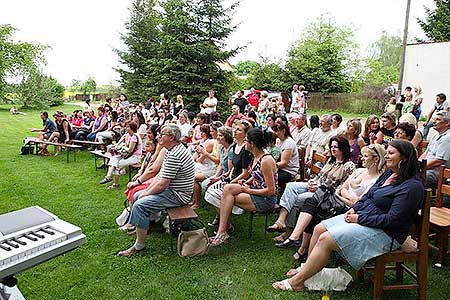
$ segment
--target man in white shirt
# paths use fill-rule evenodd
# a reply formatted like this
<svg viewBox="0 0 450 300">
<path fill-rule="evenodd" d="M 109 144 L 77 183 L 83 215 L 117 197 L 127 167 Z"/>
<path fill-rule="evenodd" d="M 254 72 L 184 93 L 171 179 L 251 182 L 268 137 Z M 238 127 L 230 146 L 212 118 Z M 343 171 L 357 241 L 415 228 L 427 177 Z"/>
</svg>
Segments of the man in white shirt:
<svg viewBox="0 0 450 300">
<path fill-rule="evenodd" d="M 307 160 L 305 164 L 309 165 L 309 161 L 311 160 L 313 151 L 315 150 L 319 153 L 323 154 L 329 150 L 328 147 L 329 141 L 335 134 L 331 129 L 332 119 L 330 115 L 326 114 L 320 117 L 320 127 L 314 129 L 311 133 L 306 150 L 306 154 L 305 156 Z"/>
<path fill-rule="evenodd" d="M 444 164 L 448 168 L 450 164 L 450 113 L 443 110 L 436 113 L 432 120 L 433 128 L 439 133 L 433 137 L 428 146 L 426 152 L 422 154 L 419 160 L 426 159 L 427 161 L 427 170 L 426 174 L 427 178 L 427 183 L 432 186 L 437 186 L 440 170 L 440 166 Z"/>
<path fill-rule="evenodd" d="M 446 95 L 442 93 L 440 93 L 436 95 L 436 102 L 433 107 L 431 111 L 429 112 L 426 120 L 423 125 L 424 126 L 423 133 L 423 139 L 426 140 L 429 132 L 429 128 L 433 127 L 432 118 L 435 116 L 436 112 L 444 110 L 445 111 L 449 112 L 450 110 L 450 101 L 446 99 Z"/>
<path fill-rule="evenodd" d="M 204 100 L 203 104 L 200 105 L 201 111 L 207 115 L 209 120 L 209 116 L 211 113 L 216 111 L 216 107 L 218 102 L 217 98 L 215 98 L 215 94 L 213 90 L 210 90 L 209 92 L 209 96 Z"/>
<path fill-rule="evenodd" d="M 296 119 L 295 121 L 296 123 L 296 127 L 291 133 L 293 138 L 297 144 L 297 146 L 302 146 L 306 147 L 308 143 L 309 138 L 311 134 L 311 130 L 306 126 L 307 120 L 305 115 L 301 113 L 300 113 Z"/>
</svg>

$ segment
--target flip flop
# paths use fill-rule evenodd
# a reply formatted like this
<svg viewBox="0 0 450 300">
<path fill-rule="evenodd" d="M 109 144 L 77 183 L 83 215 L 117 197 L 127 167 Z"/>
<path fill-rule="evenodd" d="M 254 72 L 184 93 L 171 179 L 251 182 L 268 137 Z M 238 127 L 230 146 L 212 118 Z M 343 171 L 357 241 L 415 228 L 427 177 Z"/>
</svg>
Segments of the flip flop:
<svg viewBox="0 0 450 300">
<path fill-rule="evenodd" d="M 300 245 L 300 241 L 298 240 L 293 240 L 289 238 L 288 238 L 283 242 L 274 244 L 276 245 L 274 246 L 278 248 L 282 248 L 299 247 Z"/>
<path fill-rule="evenodd" d="M 272 284 L 273 288 L 284 291 L 293 291 L 293 289 L 288 280 L 290 279 L 285 279 L 279 282 L 276 282 Z"/>
<path fill-rule="evenodd" d="M 301 266 L 298 267 L 294 269 L 290 269 L 286 274 L 287 277 L 290 278 L 294 276 L 300 272 L 301 268 Z"/>
</svg>

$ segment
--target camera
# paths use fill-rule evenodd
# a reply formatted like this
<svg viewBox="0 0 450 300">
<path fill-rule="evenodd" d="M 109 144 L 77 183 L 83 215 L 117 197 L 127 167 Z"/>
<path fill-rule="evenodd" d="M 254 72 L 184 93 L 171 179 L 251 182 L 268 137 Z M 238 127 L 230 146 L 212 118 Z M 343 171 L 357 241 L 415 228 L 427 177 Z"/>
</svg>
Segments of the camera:
<svg viewBox="0 0 450 300">
<path fill-rule="evenodd" d="M 303 90 L 303 96 L 306 100 L 308 97 L 309 92 L 305 90 L 304 92 Z"/>
</svg>

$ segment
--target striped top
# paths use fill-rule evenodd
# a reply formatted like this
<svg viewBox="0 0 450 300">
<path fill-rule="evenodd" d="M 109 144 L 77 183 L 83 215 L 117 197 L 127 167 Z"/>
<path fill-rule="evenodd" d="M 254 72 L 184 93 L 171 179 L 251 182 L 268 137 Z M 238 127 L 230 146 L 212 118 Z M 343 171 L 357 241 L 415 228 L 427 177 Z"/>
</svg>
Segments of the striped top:
<svg viewBox="0 0 450 300">
<path fill-rule="evenodd" d="M 164 161 L 158 176 L 160 178 L 170 179 L 170 183 L 168 188 L 172 190 L 177 196 L 179 201 L 183 204 L 188 204 L 191 200 L 194 182 L 194 162 L 192 156 L 186 148 L 180 143 L 165 153 Z"/>
</svg>

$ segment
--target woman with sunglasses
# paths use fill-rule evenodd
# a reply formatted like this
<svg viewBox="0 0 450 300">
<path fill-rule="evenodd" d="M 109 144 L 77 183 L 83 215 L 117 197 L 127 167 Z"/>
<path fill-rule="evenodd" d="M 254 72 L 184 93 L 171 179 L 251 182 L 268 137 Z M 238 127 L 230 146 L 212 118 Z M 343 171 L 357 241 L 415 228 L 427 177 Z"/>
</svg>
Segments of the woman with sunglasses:
<svg viewBox="0 0 450 300">
<path fill-rule="evenodd" d="M 245 148 L 253 154 L 253 161 L 251 169 L 251 175 L 249 179 L 239 181 L 238 183 L 225 185 L 221 199 L 220 216 L 220 221 L 216 236 L 209 240 L 211 246 L 217 246 L 222 244 L 228 242 L 229 236 L 227 231 L 229 227 L 233 206 L 237 206 L 246 211 L 255 212 L 264 212 L 272 209 L 277 201 L 277 170 L 275 161 L 271 155 L 265 152 L 269 140 L 267 136 L 269 133 L 257 128 L 252 128 L 247 132 L 245 144 Z"/>
<path fill-rule="evenodd" d="M 253 158 L 252 153 L 247 150 L 245 146 L 245 137 L 251 126 L 249 122 L 242 120 L 236 120 L 233 122 L 232 135 L 234 142 L 229 148 L 228 153 L 228 171 L 220 177 L 221 178 L 208 187 L 205 193 L 205 200 L 214 206 L 219 217 L 221 204 L 221 198 L 224 193 L 224 187 L 230 183 L 236 183 L 248 179 L 250 166 Z M 234 205 L 231 212 L 237 215 L 242 214 L 244 210 Z M 216 227 L 219 223 L 219 218 L 216 217 L 210 225 Z M 232 228 L 231 223 L 228 227 Z"/>
<path fill-rule="evenodd" d="M 356 270 L 360 269 L 369 259 L 397 249 L 403 244 L 416 217 L 419 209 L 424 199 L 424 187 L 418 172 L 418 161 L 416 152 L 413 145 L 407 141 L 401 140 L 392 140 L 388 146 L 385 157 L 387 170 L 382 174 L 371 188 L 347 212 L 324 221 L 315 227 L 309 248 L 308 258 L 303 266 L 293 277 L 272 284 L 273 288 L 281 290 L 294 290 L 299 291 L 304 289 L 304 282 L 313 276 L 325 267 L 329 257 L 334 250 L 344 257 L 351 266 Z"/>
<path fill-rule="evenodd" d="M 385 153 L 384 146 L 379 144 L 373 144 L 363 148 L 361 152 L 362 154 L 362 164 L 363 168 L 356 169 L 340 187 L 336 189 L 335 195 L 348 209 L 354 205 L 370 188 L 376 181 L 383 171 L 385 163 L 384 157 Z M 317 203 L 314 198 L 307 198 L 303 206 L 295 227 L 289 239 L 298 239 L 304 231 L 305 233 L 301 246 L 293 256 L 294 260 L 300 260 L 306 257 L 309 242 L 309 238 L 312 233 L 315 226 L 323 220 L 317 213 Z"/>
<path fill-rule="evenodd" d="M 280 200 L 280 205 L 281 209 L 278 218 L 275 223 L 266 229 L 270 232 L 284 232 L 279 236 L 274 239 L 278 248 L 295 247 L 299 245 L 299 239 L 287 239 L 291 234 L 297 222 L 297 216 L 306 199 L 312 197 L 314 193 L 320 186 L 324 186 L 335 189 L 344 182 L 355 169 L 355 165 L 350 159 L 350 146 L 347 140 L 341 136 L 335 136 L 330 139 L 329 144 L 330 152 L 331 156 L 325 165 L 317 176 L 307 182 L 292 182 L 287 184 L 286 189 Z"/>
</svg>

